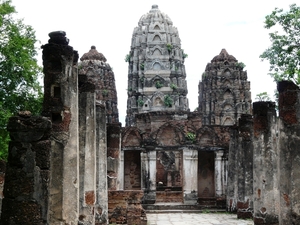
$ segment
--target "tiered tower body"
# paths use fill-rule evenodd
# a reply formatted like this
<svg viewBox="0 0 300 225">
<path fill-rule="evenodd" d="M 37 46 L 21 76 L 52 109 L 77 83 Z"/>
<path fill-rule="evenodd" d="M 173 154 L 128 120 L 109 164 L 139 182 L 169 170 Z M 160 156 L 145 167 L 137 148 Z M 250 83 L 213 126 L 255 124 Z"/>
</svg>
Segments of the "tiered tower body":
<svg viewBox="0 0 300 225">
<path fill-rule="evenodd" d="M 205 71 L 202 75 L 202 81 L 199 82 L 199 111 L 203 116 L 203 125 L 230 125 L 237 124 L 238 120 L 241 116 L 241 114 L 252 114 L 251 101 L 250 83 L 247 79 L 247 71 L 242 71 L 245 65 L 237 60 L 233 56 L 228 54 L 226 50 L 223 48 L 219 55 L 215 56 L 207 65 Z"/>
<path fill-rule="evenodd" d="M 126 126 L 131 126 L 135 124 L 135 114 L 152 111 L 184 111 L 188 110 L 187 88 L 186 81 L 186 76 L 184 64 L 184 59 L 186 55 L 181 48 L 180 40 L 177 29 L 173 24 L 170 18 L 165 14 L 160 12 L 157 5 L 153 5 L 149 13 L 143 15 L 139 21 L 138 26 L 134 29 L 132 37 L 131 49 L 125 60 L 129 62 L 128 71 L 128 94 L 127 109 Z"/>
<path fill-rule="evenodd" d="M 79 64 L 79 83 L 87 83 L 83 86 L 81 86 L 81 89 L 87 89 L 91 88 L 86 85 L 90 83 L 95 85 L 96 99 L 99 103 L 104 104 L 106 108 L 106 123 L 119 123 L 119 118 L 117 104 L 117 95 L 115 83 L 115 79 L 114 74 L 110 66 L 106 61 L 107 61 L 103 54 L 98 52 L 95 46 L 92 46 L 89 52 L 84 54 L 80 59 L 81 61 Z M 87 79 L 87 81 L 81 80 L 83 79 Z"/>
</svg>

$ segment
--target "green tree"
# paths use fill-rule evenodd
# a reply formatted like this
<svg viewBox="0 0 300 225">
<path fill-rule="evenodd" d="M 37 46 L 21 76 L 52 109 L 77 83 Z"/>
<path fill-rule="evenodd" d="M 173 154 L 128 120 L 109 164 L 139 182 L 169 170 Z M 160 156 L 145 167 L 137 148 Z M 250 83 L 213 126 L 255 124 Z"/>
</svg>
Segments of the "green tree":
<svg viewBox="0 0 300 225">
<path fill-rule="evenodd" d="M 272 43 L 270 47 L 263 52 L 260 58 L 269 60 L 270 64 L 270 74 L 274 79 L 276 81 L 285 80 L 289 80 L 293 81 L 298 84 L 300 84 L 300 8 L 294 4 L 290 6 L 289 11 L 285 12 L 281 9 L 276 8 L 271 14 L 266 16 L 265 21 L 265 28 L 269 29 L 272 28 L 276 28 L 276 31 L 270 33 L 270 39 Z"/>
<path fill-rule="evenodd" d="M 271 99 L 268 94 L 267 92 L 264 92 L 257 94 L 255 98 L 257 101 L 271 101 Z"/>
<path fill-rule="evenodd" d="M 22 20 L 13 18 L 13 14 L 17 13 L 10 0 L 0 0 L 0 86 L 1 84 L 0 93 L 0 159 L 6 158 L 8 146 L 9 136 L 6 129 L 8 118 L 21 110 L 28 110 L 35 114 L 36 114 L 41 110 L 42 97 L 41 87 L 38 81 L 38 79 L 41 74 L 41 69 L 38 65 L 35 57 L 37 53 L 35 45 L 37 41 L 32 27 L 24 24 Z"/>
</svg>

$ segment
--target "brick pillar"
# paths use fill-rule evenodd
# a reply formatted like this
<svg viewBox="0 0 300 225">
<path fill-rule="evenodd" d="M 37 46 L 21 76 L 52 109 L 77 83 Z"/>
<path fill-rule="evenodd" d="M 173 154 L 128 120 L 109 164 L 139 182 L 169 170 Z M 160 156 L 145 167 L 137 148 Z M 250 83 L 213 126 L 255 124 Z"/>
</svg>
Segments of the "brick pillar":
<svg viewBox="0 0 300 225">
<path fill-rule="evenodd" d="M 237 127 L 230 129 L 230 141 L 228 159 L 228 169 L 227 190 L 227 201 L 226 205 L 227 211 L 232 212 L 236 212 L 237 208 L 237 189 L 238 191 L 237 182 L 237 178 L 238 170 L 237 163 L 238 165 L 237 154 L 239 150 L 238 144 L 239 145 L 238 139 L 239 139 L 238 133 L 238 129 Z"/>
<path fill-rule="evenodd" d="M 253 145 L 252 141 L 253 137 L 253 120 L 251 115 L 247 115 L 243 114 L 239 120 L 239 141 L 237 157 L 237 164 L 236 162 L 238 172 L 237 179 L 238 183 L 237 184 L 238 189 L 237 194 L 237 214 L 238 218 L 252 218 L 253 206 Z"/>
<path fill-rule="evenodd" d="M 253 136 L 253 123 L 252 116 L 243 114 L 239 121 L 239 126 L 231 130 L 231 136 L 229 153 L 228 160 L 228 172 L 227 191 L 228 197 L 227 203 L 227 207 L 229 211 L 237 211 L 238 218 L 252 218 L 253 204 L 253 146 L 252 142 Z"/>
<path fill-rule="evenodd" d="M 280 121 L 278 130 L 279 140 L 279 170 L 277 176 L 279 180 L 279 202 L 277 199 L 277 204 L 279 203 L 279 224 L 300 224 L 300 213 L 299 209 L 300 195 L 300 161 L 299 152 L 300 140 L 299 136 L 300 132 L 300 103 L 299 94 L 300 94 L 298 86 L 291 82 L 283 81 L 284 82 L 279 82 L 277 88 L 279 92 L 279 113 Z"/>
<path fill-rule="evenodd" d="M 253 156 L 253 185 L 254 213 L 253 217 L 255 224 L 278 224 L 278 207 L 275 205 L 279 198 L 278 187 L 278 181 L 277 177 L 278 171 L 278 157 L 277 146 L 278 138 L 276 133 L 277 127 L 276 119 L 275 102 L 255 102 L 253 105 L 254 131 L 253 143 L 254 147 Z"/>
<path fill-rule="evenodd" d="M 106 117 L 105 108 L 103 105 L 97 104 L 96 107 L 96 136 L 97 166 L 97 175 L 96 173 L 97 179 L 97 200 L 96 205 L 97 203 L 96 214 L 96 221 L 95 225 L 108 224 L 108 200 L 107 177 L 107 142 L 106 129 L 107 131 L 106 124 Z"/>
<path fill-rule="evenodd" d="M 77 65 L 78 55 L 68 43 L 69 41 L 66 37 L 63 31 L 49 33 L 50 38 L 47 44 L 42 46 L 43 50 L 44 82 L 44 92 L 43 115 L 51 118 L 52 123 L 51 142 L 50 184 L 49 215 L 49 223 L 54 225 L 63 223 L 70 224 L 77 224 L 79 215 L 79 167 L 78 134 L 78 76 Z"/>
<path fill-rule="evenodd" d="M 79 88 L 80 88 L 79 101 L 79 154 L 79 199 L 80 201 L 79 206 L 80 214 L 79 219 L 81 223 L 87 225 L 91 225 L 95 223 L 95 211 L 94 209 L 96 201 L 96 158 L 97 160 L 96 153 L 96 97 L 94 85 L 84 81 L 82 78 L 86 76 L 81 76 Z M 88 86 L 90 88 L 85 88 Z"/>
<path fill-rule="evenodd" d="M 9 149 L 8 162 L 6 168 L 6 177 L 4 187 L 4 196 L 0 224 L 12 224 L 19 225 L 23 224 L 42 225 L 47 224 L 49 210 L 48 206 L 49 192 L 50 164 L 51 145 L 50 139 L 51 122 L 48 118 L 32 116 L 30 112 L 20 112 L 19 116 L 11 117 L 8 124 L 8 130 L 10 134 L 11 140 L 9 144 Z"/>
<path fill-rule="evenodd" d="M 108 190 L 120 190 L 120 181 L 119 177 L 120 167 L 120 160 L 121 154 L 120 156 L 121 142 L 121 124 L 119 123 L 115 123 L 111 124 L 107 124 L 107 168 Z"/>
</svg>

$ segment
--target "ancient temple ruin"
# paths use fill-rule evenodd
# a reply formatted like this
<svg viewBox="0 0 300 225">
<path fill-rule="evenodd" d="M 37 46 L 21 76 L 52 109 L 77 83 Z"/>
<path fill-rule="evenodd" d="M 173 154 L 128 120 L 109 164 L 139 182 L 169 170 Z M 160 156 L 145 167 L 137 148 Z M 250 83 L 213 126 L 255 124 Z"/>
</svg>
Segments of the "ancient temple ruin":
<svg viewBox="0 0 300 225">
<path fill-rule="evenodd" d="M 185 54 L 181 47 L 180 39 L 177 28 L 173 26 L 171 19 L 159 10 L 157 5 L 153 5 L 151 11 L 140 18 L 138 25 L 134 30 L 132 37 L 130 52 L 127 56 L 128 66 L 128 94 L 127 107 L 126 126 L 130 126 L 135 124 L 135 115 L 145 112 L 160 111 L 188 111 L 187 91 L 186 76 L 184 64 Z"/>
<path fill-rule="evenodd" d="M 157 5 L 153 5 L 151 10 L 141 17 L 133 33 L 130 51 L 126 58 L 128 63 L 128 95 L 126 125 L 122 127 L 118 117 L 117 94 L 114 74 L 104 55 L 96 50 L 94 46 L 78 60 L 80 55 L 70 45 L 64 31 L 51 32 L 49 42 L 43 46 L 44 88 L 43 112 L 41 116 L 32 116 L 28 110 L 10 118 L 8 128 L 11 138 L 8 163 L 0 166 L 0 190 L 4 185 L 3 196 L 0 192 L 2 203 L 0 224 L 96 225 L 114 223 L 131 225 L 147 225 L 147 210 L 189 209 L 200 210 L 209 208 L 226 210 L 237 214 L 237 218 L 253 218 L 255 224 L 300 224 L 299 195 L 300 178 L 299 174 L 300 162 L 298 150 L 300 119 L 300 90 L 295 84 L 285 81 L 278 83 L 279 99 L 279 118 L 273 102 L 256 102 L 252 104 L 250 86 L 243 63 L 223 49 L 206 66 L 199 83 L 198 110 L 191 112 L 188 107 L 186 76 L 184 62 L 186 55 L 181 47 L 178 31 L 168 16 L 160 11 Z"/>
</svg>

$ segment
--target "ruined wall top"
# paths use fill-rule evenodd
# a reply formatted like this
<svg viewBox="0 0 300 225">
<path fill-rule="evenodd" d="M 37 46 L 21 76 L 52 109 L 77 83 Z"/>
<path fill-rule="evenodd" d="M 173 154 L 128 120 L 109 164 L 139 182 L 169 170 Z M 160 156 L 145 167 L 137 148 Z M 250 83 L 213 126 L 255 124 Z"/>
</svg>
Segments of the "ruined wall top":
<svg viewBox="0 0 300 225">
<path fill-rule="evenodd" d="M 130 126 L 135 124 L 135 114 L 153 111 L 188 111 L 187 87 L 184 60 L 187 56 L 181 48 L 181 41 L 179 37 L 178 31 L 169 17 L 160 11 L 157 5 L 153 5 L 151 10 L 140 18 L 138 23 L 138 27 L 135 27 L 133 32 L 130 51 L 125 60 L 128 64 L 128 94 L 127 109 L 126 126 Z"/>
</svg>

